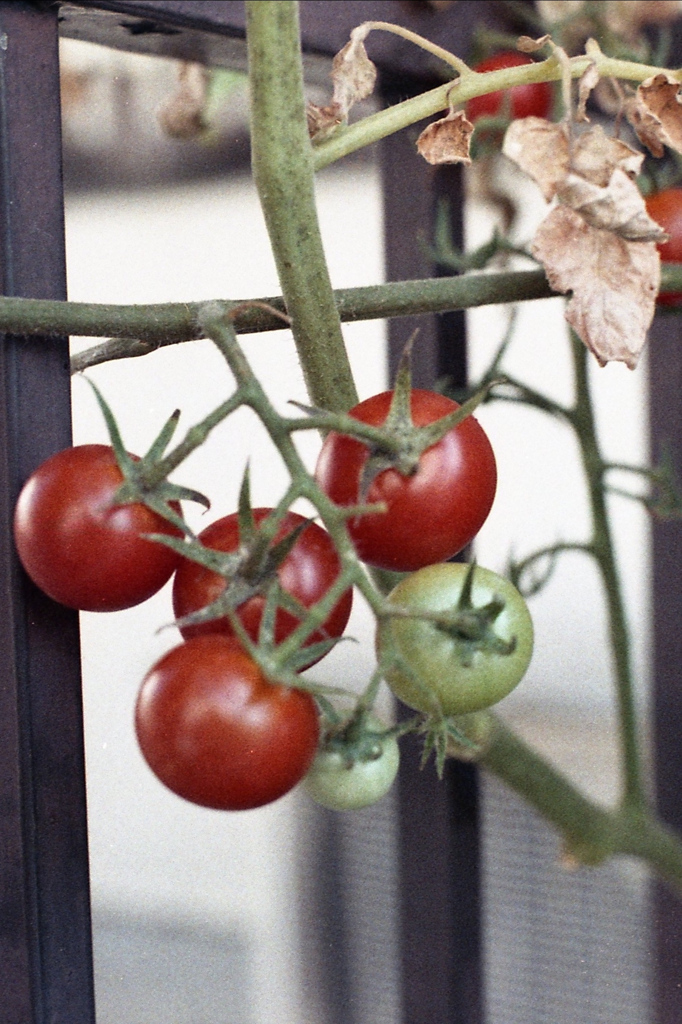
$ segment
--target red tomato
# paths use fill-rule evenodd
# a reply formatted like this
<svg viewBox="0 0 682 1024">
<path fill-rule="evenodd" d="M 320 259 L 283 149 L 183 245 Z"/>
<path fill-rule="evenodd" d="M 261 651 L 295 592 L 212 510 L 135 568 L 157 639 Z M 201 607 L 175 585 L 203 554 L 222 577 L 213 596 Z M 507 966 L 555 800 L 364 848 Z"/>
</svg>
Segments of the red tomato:
<svg viewBox="0 0 682 1024">
<path fill-rule="evenodd" d="M 143 534 L 162 533 L 177 537 L 182 535 L 178 529 L 142 504 L 113 505 L 114 495 L 123 478 L 112 449 L 104 445 L 92 444 L 65 449 L 44 461 L 24 485 L 15 509 L 14 532 L 18 554 L 27 573 L 39 587 L 53 599 L 69 607 L 92 611 L 115 611 L 141 603 L 160 589 L 171 576 L 178 562 L 178 555 L 161 544 L 145 539 Z"/>
<path fill-rule="evenodd" d="M 488 515 L 494 499 L 497 478 L 495 458 L 487 435 L 471 415 L 421 455 L 417 472 L 411 476 L 403 476 L 394 468 L 382 471 L 372 483 L 366 499 L 368 503 L 384 502 L 388 510 L 349 519 L 348 530 L 360 558 L 374 566 L 397 571 L 412 571 L 426 565 L 447 560 L 465 547 L 479 531 Z M 316 468 L 316 479 L 322 490 L 337 504 L 345 506 L 359 503 L 360 476 L 370 453 L 366 445 L 345 435 L 331 432 L 324 442 Z M 429 424 L 456 410 L 458 404 L 443 395 L 423 390 L 413 390 L 411 396 L 412 420 L 417 427 Z M 357 419 L 376 426 L 385 423 L 393 392 L 383 392 L 357 405 L 349 414 Z"/>
<path fill-rule="evenodd" d="M 669 240 L 658 245 L 660 256 L 664 262 L 678 263 L 682 262 L 682 188 L 670 188 L 646 197 L 646 208 L 649 216 L 659 224 L 670 236 Z M 660 305 L 676 306 L 682 304 L 682 292 L 667 292 L 659 295 L 657 300 Z"/>
<path fill-rule="evenodd" d="M 329 534 L 315 523 L 309 523 L 279 568 L 278 573 L 280 585 L 304 607 L 309 608 L 322 598 L 339 576 L 340 562 Z M 225 581 L 223 577 L 188 559 L 182 559 L 176 573 L 173 590 L 173 605 L 176 618 L 182 618 L 215 601 L 225 589 Z M 198 537 L 205 547 L 225 552 L 235 552 L 239 546 L 239 529 L 238 514 L 234 513 L 211 524 Z M 334 608 L 321 630 L 316 631 L 309 637 L 306 646 L 333 637 L 341 636 L 349 619 L 352 603 L 352 590 L 348 590 Z M 265 604 L 265 596 L 257 594 L 244 602 L 239 609 L 239 616 L 249 636 L 256 642 Z M 181 627 L 184 638 L 215 633 L 232 636 L 232 628 L 227 618 L 220 618 L 201 624 Z M 280 643 L 298 626 L 300 619 L 280 607 L 277 612 L 275 626 L 275 642 Z M 305 520 L 303 516 L 288 511 L 274 540 L 279 541 Z M 272 510 L 267 508 L 257 508 L 252 511 L 256 524 L 261 523 Z"/>
<path fill-rule="evenodd" d="M 533 116 L 547 118 L 552 108 L 553 92 L 551 84 L 544 82 L 514 86 L 509 92 L 510 113 L 512 120 Z M 505 91 L 496 91 L 470 99 L 466 106 L 466 116 L 472 123 L 483 116 L 494 117 L 505 112 Z M 534 62 L 528 57 L 515 51 L 506 51 L 494 55 L 477 65 L 474 70 L 481 73 L 530 64 Z"/>
<path fill-rule="evenodd" d="M 172 649 L 155 664 L 143 681 L 136 706 L 135 723 L 140 749 L 153 772 L 174 793 L 195 804 L 221 810 L 241 810 L 259 807 L 282 797 L 303 778 L 313 761 L 318 745 L 319 719 L 314 700 L 307 692 L 271 684 L 235 640 L 213 635 L 197 637 Z"/>
</svg>

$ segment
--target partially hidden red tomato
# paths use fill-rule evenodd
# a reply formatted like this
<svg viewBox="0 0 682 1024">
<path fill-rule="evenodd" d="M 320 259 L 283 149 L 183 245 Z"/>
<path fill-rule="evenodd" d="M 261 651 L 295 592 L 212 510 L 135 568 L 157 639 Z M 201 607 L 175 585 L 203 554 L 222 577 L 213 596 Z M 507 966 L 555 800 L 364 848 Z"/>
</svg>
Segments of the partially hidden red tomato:
<svg viewBox="0 0 682 1024">
<path fill-rule="evenodd" d="M 682 263 L 682 188 L 670 188 L 651 195 L 646 198 L 646 209 L 649 216 L 659 224 L 670 237 L 668 241 L 659 244 L 658 249 L 663 262 Z M 677 306 L 682 304 L 682 292 L 665 292 L 658 295 L 657 302 L 662 305 Z"/>
<path fill-rule="evenodd" d="M 159 590 L 171 576 L 178 562 L 178 554 L 160 543 L 145 539 L 144 534 L 161 533 L 179 537 L 182 532 L 143 504 L 114 505 L 114 496 L 123 479 L 112 449 L 104 445 L 90 444 L 63 450 L 50 457 L 37 468 L 23 487 L 15 509 L 14 532 L 18 554 L 27 573 L 39 587 L 53 599 L 69 607 L 91 611 L 115 611 L 141 603 Z"/>
<path fill-rule="evenodd" d="M 508 96 L 510 117 L 514 120 L 531 116 L 547 118 L 552 108 L 553 92 L 551 83 L 541 82 L 514 86 L 510 91 L 496 91 L 472 98 L 466 105 L 466 116 L 472 123 L 484 116 L 493 117 L 506 113 L 504 96 Z M 494 55 L 477 65 L 473 70 L 482 73 L 534 63 L 529 57 L 515 51 L 505 51 Z"/>
<path fill-rule="evenodd" d="M 396 571 L 412 571 L 426 565 L 446 560 L 462 550 L 477 534 L 487 517 L 495 496 L 497 477 L 494 453 L 487 436 L 475 418 L 470 416 L 421 454 L 417 471 L 411 476 L 404 476 L 392 467 L 379 473 L 370 486 L 365 503 L 385 503 L 386 511 L 366 514 L 348 519 L 348 530 L 360 558 L 373 566 Z M 330 432 L 323 445 L 316 468 L 316 480 L 323 491 L 339 506 L 359 504 L 361 473 L 370 453 L 366 445 L 346 435 Z M 437 393 L 416 389 L 411 392 L 411 417 L 415 426 L 427 425 L 450 413 L 459 406 L 454 401 Z M 377 426 L 386 422 L 393 392 L 383 392 L 355 406 L 349 413 L 356 419 Z"/>
<path fill-rule="evenodd" d="M 330 536 L 323 528 L 311 522 L 305 528 L 278 570 L 279 585 L 305 608 L 309 608 L 322 598 L 340 575 L 340 562 Z M 193 561 L 182 559 L 174 579 L 173 594 L 174 615 L 178 619 L 197 611 L 216 600 L 225 589 L 225 578 Z M 211 524 L 198 537 L 205 547 L 224 552 L 235 552 L 240 542 L 238 514 L 234 513 Z M 311 634 L 305 646 L 341 636 L 348 622 L 352 605 L 352 590 L 348 590 L 334 607 L 322 628 Z M 238 615 L 251 639 L 257 640 L 266 599 L 262 593 L 248 598 L 239 608 Z M 181 626 L 184 638 L 208 634 L 234 635 L 231 625 L 226 616 L 200 624 Z M 275 622 L 275 643 L 281 643 L 299 625 L 300 619 L 286 609 L 278 608 Z M 304 517 L 292 512 L 287 512 L 274 541 L 279 541 L 305 521 Z M 272 510 L 268 508 L 257 508 L 252 511 L 256 525 L 260 524 Z"/>
<path fill-rule="evenodd" d="M 219 810 L 242 810 L 256 808 L 281 798 L 301 780 L 314 760 L 319 736 L 319 718 L 313 697 L 303 691 L 271 684 L 235 640 L 214 635 L 195 638 L 172 649 L 159 660 L 144 678 L 136 706 L 135 723 L 140 748 L 150 768 L 165 786 L 191 803 Z"/>
</svg>

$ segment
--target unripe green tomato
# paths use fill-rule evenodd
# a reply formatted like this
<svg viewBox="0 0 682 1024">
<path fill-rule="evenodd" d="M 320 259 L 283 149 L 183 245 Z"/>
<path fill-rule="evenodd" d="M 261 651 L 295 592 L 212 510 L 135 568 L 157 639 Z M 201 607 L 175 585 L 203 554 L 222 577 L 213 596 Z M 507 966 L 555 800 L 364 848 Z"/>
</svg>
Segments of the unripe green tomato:
<svg viewBox="0 0 682 1024">
<path fill-rule="evenodd" d="M 521 680 L 529 665 L 533 649 L 533 624 L 524 599 L 511 582 L 489 570 L 476 566 L 472 583 L 472 603 L 474 612 L 497 598 L 504 602 L 504 606 L 491 624 L 491 631 L 503 644 L 515 640 L 512 653 L 499 653 L 481 645 L 478 650 L 432 622 L 423 619 L 395 617 L 382 621 L 377 630 L 377 647 L 379 655 L 392 649 L 397 658 L 386 670 L 386 680 L 394 694 L 404 703 L 415 710 L 434 715 L 458 715 L 487 708 L 509 694 Z M 388 596 L 391 604 L 423 612 L 455 613 L 470 567 L 463 563 L 443 563 L 428 566 L 404 578 Z"/>
<path fill-rule="evenodd" d="M 355 760 L 350 766 L 342 753 L 334 750 L 320 750 L 302 784 L 303 788 L 316 803 L 333 810 L 355 810 L 375 803 L 390 790 L 398 771 L 400 758 L 398 742 L 393 734 L 376 740 L 381 752 L 377 758 Z"/>
</svg>

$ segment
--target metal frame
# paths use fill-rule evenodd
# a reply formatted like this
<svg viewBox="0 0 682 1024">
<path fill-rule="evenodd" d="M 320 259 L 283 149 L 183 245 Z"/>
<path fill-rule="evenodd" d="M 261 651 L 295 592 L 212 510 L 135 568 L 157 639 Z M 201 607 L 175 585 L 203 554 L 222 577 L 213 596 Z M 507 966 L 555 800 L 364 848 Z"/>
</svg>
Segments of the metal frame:
<svg viewBox="0 0 682 1024">
<path fill-rule="evenodd" d="M 49 454 L 71 442 L 67 342 L 5 337 L 0 353 L 4 394 L 0 414 L 0 583 L 5 607 L 0 629 L 0 1024 L 94 1024 L 85 794 L 77 616 L 53 604 L 26 581 L 17 564 L 11 540 L 11 511 L 22 480 Z M 0 221 L 3 294 L 65 298 L 57 33 L 120 48 L 233 66 L 244 61 L 244 4 L 227 0 L 137 2 L 26 3 L 22 0 L 0 0 Z M 407 755 L 400 785 L 402 827 L 400 845 L 403 910 L 404 1023 L 440 1021 L 475 1024 L 482 1020 L 476 772 L 471 767 L 452 764 L 445 788 L 415 770 L 416 748 Z M 678 681 L 682 639 L 676 616 L 682 600 L 682 548 L 677 527 L 661 526 L 655 530 L 656 726 L 661 807 L 668 820 L 682 827 L 682 700 Z M 455 238 L 461 231 L 461 191 L 456 171 L 435 172 L 405 156 L 412 144 L 406 132 L 387 141 L 381 150 L 385 176 L 387 271 L 392 280 L 439 272 L 413 244 L 420 231 L 428 236 L 437 195 L 451 197 Z M 332 56 L 347 40 L 350 27 L 370 18 L 398 21 L 461 53 L 466 48 L 470 29 L 476 20 L 494 20 L 498 5 L 464 0 L 440 11 L 425 3 L 302 0 L 301 7 L 303 44 L 311 77 L 322 76 L 317 56 Z M 655 329 L 652 354 L 653 442 L 682 435 L 680 320 L 667 320 Z M 673 1024 L 682 1018 L 682 908 L 667 892 L 658 901 L 659 943 L 658 1024 Z M 465 373 L 463 315 L 420 318 L 422 337 L 416 383 L 427 384 L 445 370 L 461 381 Z M 393 36 L 380 36 L 373 48 L 387 99 L 436 83 L 434 61 Z M 391 363 L 413 325 L 408 318 L 390 326 Z"/>
</svg>

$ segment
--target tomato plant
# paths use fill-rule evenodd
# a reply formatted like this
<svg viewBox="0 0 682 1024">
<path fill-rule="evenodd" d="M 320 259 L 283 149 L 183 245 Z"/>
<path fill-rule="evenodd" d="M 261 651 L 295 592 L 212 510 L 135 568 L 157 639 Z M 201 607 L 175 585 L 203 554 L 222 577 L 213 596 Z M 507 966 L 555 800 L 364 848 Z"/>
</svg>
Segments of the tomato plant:
<svg viewBox="0 0 682 1024">
<path fill-rule="evenodd" d="M 472 98 L 466 104 L 466 116 L 472 123 L 483 117 L 495 117 L 505 113 L 505 102 L 508 102 L 510 118 L 514 120 L 531 116 L 547 118 L 552 108 L 553 96 L 552 86 L 547 82 L 518 85 L 507 91 L 496 91 Z M 504 51 L 491 56 L 480 63 L 472 70 L 481 73 L 534 63 L 529 57 L 514 51 Z"/>
<path fill-rule="evenodd" d="M 386 469 L 376 476 L 362 500 L 371 503 L 385 502 L 386 511 L 369 513 L 348 519 L 348 530 L 360 558 L 373 565 L 390 570 L 409 571 L 452 557 L 469 543 L 481 528 L 491 508 L 495 494 L 497 478 L 495 458 L 487 436 L 477 421 L 471 415 L 422 453 L 415 473 L 406 477 L 394 468 Z M 316 479 L 323 491 L 339 505 L 354 505 L 361 501 L 361 478 L 371 452 L 365 444 L 346 435 L 331 431 L 323 445 L 316 467 Z M 430 424 L 457 409 L 457 403 L 437 393 L 416 389 L 411 392 L 411 414 L 415 427 Z M 383 392 L 355 406 L 349 415 L 366 423 L 379 426 L 387 420 L 393 392 Z"/>
<path fill-rule="evenodd" d="M 387 733 L 384 727 L 375 719 L 369 718 L 368 728 L 376 731 L 364 748 L 354 752 L 352 745 L 342 743 L 321 748 L 303 782 L 303 787 L 310 797 L 321 805 L 333 810 L 347 810 L 358 809 L 375 803 L 389 791 L 397 775 L 400 759 L 398 741 L 393 733 Z"/>
<path fill-rule="evenodd" d="M 423 613 L 451 613 L 454 623 L 446 625 L 414 617 L 392 617 L 381 623 L 377 631 L 377 644 L 380 654 L 395 655 L 387 668 L 386 678 L 394 694 L 408 706 L 426 713 L 457 715 L 486 708 L 502 699 L 517 685 L 527 670 L 533 651 L 533 626 L 524 598 L 509 581 L 487 569 L 475 567 L 471 576 L 471 566 L 463 563 L 447 563 L 429 566 L 403 579 L 390 594 L 391 604 Z"/>
<path fill-rule="evenodd" d="M 294 787 L 303 777 L 312 763 L 318 745 L 319 723 L 315 702 L 308 693 L 269 682 L 249 655 L 233 639 L 214 635 L 193 638 L 167 652 L 152 668 L 143 681 L 135 711 L 136 732 L 142 753 L 153 772 L 170 790 L 189 801 L 212 809 L 237 810 L 256 808 L 276 800 Z"/>
<path fill-rule="evenodd" d="M 649 216 L 659 224 L 670 237 L 668 241 L 659 243 L 658 247 L 661 258 L 664 262 L 678 263 L 682 262 L 682 187 L 665 189 L 646 198 L 646 208 Z M 682 304 L 682 292 L 667 292 L 660 293 L 657 300 L 659 304 L 673 306 Z"/>
<path fill-rule="evenodd" d="M 323 597 L 340 573 L 340 562 L 329 533 L 315 523 L 309 522 L 278 569 L 277 574 L 281 587 L 304 608 L 309 608 Z M 176 618 L 183 618 L 214 602 L 225 591 L 226 579 L 212 570 L 188 559 L 182 559 L 175 576 L 173 590 L 173 605 Z M 224 552 L 234 552 L 240 548 L 239 515 L 235 513 L 211 523 L 198 537 L 205 547 Z M 263 589 L 259 590 L 258 568 L 253 579 L 245 579 L 255 592 L 239 605 L 238 614 L 249 636 L 257 640 L 266 599 Z M 348 590 L 335 606 L 322 627 L 311 634 L 305 646 L 330 638 L 341 636 L 349 619 L 352 603 L 352 590 Z M 233 632 L 229 619 L 223 616 L 203 623 L 180 626 L 184 638 L 214 633 L 232 636 Z M 300 619 L 289 611 L 280 607 L 277 611 L 275 622 L 275 642 L 280 644 L 299 625 Z M 305 522 L 305 518 L 293 512 L 287 512 L 274 539 L 275 544 Z M 256 526 L 264 521 L 272 510 L 267 508 L 253 509 L 253 516 Z"/>
<path fill-rule="evenodd" d="M 23 487 L 15 509 L 14 534 L 18 554 L 27 573 L 39 587 L 53 599 L 69 607 L 92 611 L 114 611 L 139 604 L 159 590 L 171 576 L 178 562 L 178 554 L 159 543 L 144 538 L 144 534 L 159 533 L 180 537 L 181 531 L 141 503 L 115 505 L 113 498 L 124 479 L 112 449 L 105 445 L 89 444 L 63 450 L 50 457 L 37 468 Z"/>
</svg>

